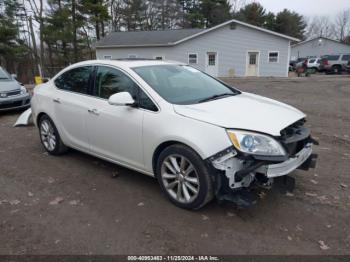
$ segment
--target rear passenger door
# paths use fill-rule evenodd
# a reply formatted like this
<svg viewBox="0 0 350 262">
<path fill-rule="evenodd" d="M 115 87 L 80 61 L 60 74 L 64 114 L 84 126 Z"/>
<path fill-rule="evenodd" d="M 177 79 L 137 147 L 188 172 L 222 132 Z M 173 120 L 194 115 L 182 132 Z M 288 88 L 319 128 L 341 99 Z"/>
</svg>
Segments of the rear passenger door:
<svg viewBox="0 0 350 262">
<path fill-rule="evenodd" d="M 143 159 L 142 127 L 144 111 L 137 107 L 109 105 L 108 98 L 112 95 L 119 92 L 129 92 L 136 102 L 138 100 L 140 88 L 133 80 L 122 71 L 112 67 L 104 66 L 97 66 L 95 76 L 94 95 L 96 100 L 90 109 L 90 113 L 87 118 L 87 124 L 86 128 L 90 143 L 90 148 L 92 152 L 102 157 L 110 159 L 124 165 L 131 166 L 135 168 L 142 169 L 144 165 Z"/>
<path fill-rule="evenodd" d="M 70 146 L 87 151 L 89 150 L 89 144 L 86 129 L 85 119 L 88 113 L 88 109 L 91 105 L 91 82 L 91 78 L 93 70 L 93 66 L 84 66 L 78 67 L 65 72 L 55 79 L 54 83 L 57 88 L 52 101 L 54 105 L 55 118 L 54 121 L 64 141 Z"/>
</svg>

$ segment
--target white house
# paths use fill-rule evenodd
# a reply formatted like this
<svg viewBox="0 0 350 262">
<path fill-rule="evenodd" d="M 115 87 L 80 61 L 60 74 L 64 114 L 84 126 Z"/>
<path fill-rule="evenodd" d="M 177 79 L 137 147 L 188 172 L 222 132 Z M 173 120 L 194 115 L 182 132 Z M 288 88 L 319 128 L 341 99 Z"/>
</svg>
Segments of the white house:
<svg viewBox="0 0 350 262">
<path fill-rule="evenodd" d="M 344 53 L 345 54 L 350 54 L 350 44 L 343 43 L 339 41 L 334 40 L 323 37 L 318 37 L 313 39 L 305 41 L 292 45 L 291 50 L 291 59 L 296 60 L 297 58 L 316 57 L 320 57 L 324 55 L 340 54 Z"/>
<path fill-rule="evenodd" d="M 164 59 L 185 62 L 214 76 L 224 77 L 235 76 L 267 76 L 284 77 L 288 76 L 288 70 L 290 54 L 290 45 L 291 41 L 299 41 L 298 39 L 255 26 L 236 20 L 231 20 L 208 29 L 187 29 L 156 31 L 114 32 L 105 37 L 96 44 L 96 58 L 101 59 L 142 58 Z"/>
</svg>

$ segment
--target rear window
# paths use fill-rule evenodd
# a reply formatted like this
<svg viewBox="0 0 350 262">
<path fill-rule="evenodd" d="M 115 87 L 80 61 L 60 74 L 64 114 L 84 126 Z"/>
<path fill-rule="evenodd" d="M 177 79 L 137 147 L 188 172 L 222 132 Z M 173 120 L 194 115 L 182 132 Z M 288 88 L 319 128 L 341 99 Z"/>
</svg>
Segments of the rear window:
<svg viewBox="0 0 350 262">
<path fill-rule="evenodd" d="M 317 60 L 315 59 L 311 59 L 310 58 L 309 63 L 313 63 Z"/>
<path fill-rule="evenodd" d="M 342 61 L 346 61 L 350 60 L 350 55 L 343 55 L 342 60 Z"/>
</svg>

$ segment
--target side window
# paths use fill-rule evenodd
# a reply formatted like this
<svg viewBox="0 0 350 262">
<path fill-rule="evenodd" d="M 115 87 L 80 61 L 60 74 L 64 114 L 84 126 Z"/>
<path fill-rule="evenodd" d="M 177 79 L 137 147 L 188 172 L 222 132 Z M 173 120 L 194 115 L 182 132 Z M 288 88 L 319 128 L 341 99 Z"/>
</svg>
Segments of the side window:
<svg viewBox="0 0 350 262">
<path fill-rule="evenodd" d="M 129 92 L 136 101 L 137 98 L 138 86 L 127 76 L 119 70 L 109 67 L 99 66 L 97 70 L 94 95 L 104 99 L 108 99 L 112 95 L 121 92 Z"/>
<path fill-rule="evenodd" d="M 139 92 L 139 104 L 140 108 L 146 109 L 152 111 L 158 111 L 158 109 L 157 107 L 149 97 L 140 89 Z"/>
<path fill-rule="evenodd" d="M 342 61 L 346 61 L 350 60 L 350 55 L 343 55 L 342 57 Z"/>
<path fill-rule="evenodd" d="M 79 93 L 84 94 L 88 94 L 89 92 L 89 79 L 91 74 L 93 70 L 93 66 L 88 66 L 84 67 L 80 67 L 72 69 L 64 73 L 57 78 L 54 81 L 57 88 L 65 90 Z"/>
</svg>

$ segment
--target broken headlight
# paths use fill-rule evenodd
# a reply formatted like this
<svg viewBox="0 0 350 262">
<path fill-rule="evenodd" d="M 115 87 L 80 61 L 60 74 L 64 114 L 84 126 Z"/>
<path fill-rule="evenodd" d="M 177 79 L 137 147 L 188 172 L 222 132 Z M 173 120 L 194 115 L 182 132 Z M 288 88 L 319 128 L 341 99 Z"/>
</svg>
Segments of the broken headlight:
<svg viewBox="0 0 350 262">
<path fill-rule="evenodd" d="M 261 134 L 247 131 L 235 130 L 228 130 L 227 132 L 230 139 L 235 148 L 240 151 L 244 153 L 255 155 L 274 156 L 282 156 L 286 155 L 286 152 L 282 146 L 276 140 L 271 137 Z"/>
</svg>

